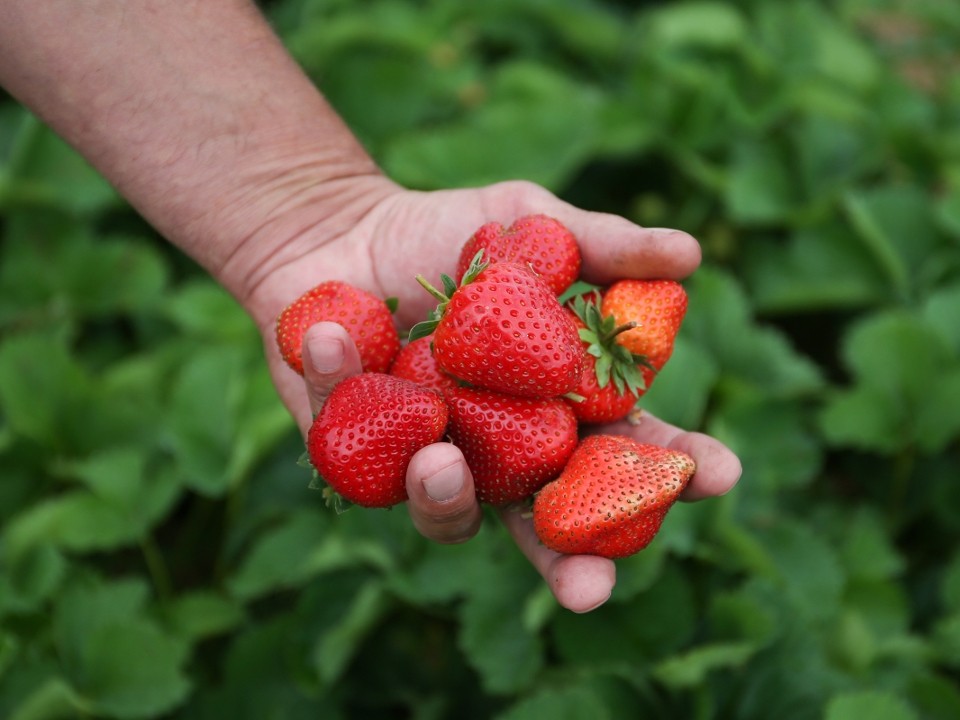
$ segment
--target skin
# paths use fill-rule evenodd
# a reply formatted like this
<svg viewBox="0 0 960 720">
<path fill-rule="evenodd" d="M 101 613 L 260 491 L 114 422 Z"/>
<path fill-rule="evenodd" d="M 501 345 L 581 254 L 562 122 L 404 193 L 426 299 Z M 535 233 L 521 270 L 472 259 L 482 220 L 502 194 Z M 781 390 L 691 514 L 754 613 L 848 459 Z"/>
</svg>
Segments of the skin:
<svg viewBox="0 0 960 720">
<path fill-rule="evenodd" d="M 412 280 L 418 272 L 436 280 L 442 272 L 453 275 L 460 246 L 483 223 L 496 220 L 506 225 L 525 213 L 548 213 L 567 225 L 580 240 L 584 279 L 602 284 L 621 277 L 682 279 L 694 271 L 702 259 L 697 241 L 686 233 L 664 228 L 641 228 L 619 217 L 580 210 L 528 182 L 508 182 L 481 188 L 423 193 L 404 189 L 387 178 L 293 60 L 250 0 L 83 0 L 0 0 L 0 84 L 71 144 L 169 241 L 193 258 L 234 296 L 263 333 L 266 356 L 278 393 L 303 432 L 335 383 L 360 369 L 356 348 L 343 328 L 326 322 L 311 329 L 305 340 L 305 380 L 284 366 L 273 343 L 274 320 L 284 306 L 314 285 L 335 278 L 401 301 L 397 321 L 403 327 L 423 318 L 434 301 Z M 446 442 L 423 449 L 411 462 L 407 480 L 411 521 L 423 535 L 445 544 L 466 541 L 478 531 L 482 514 L 474 496 L 472 477 L 459 451 Z M 563 606 L 580 613 L 596 608 L 609 598 L 616 578 L 613 562 L 599 557 L 558 555 L 538 544 L 530 522 L 516 511 L 502 510 L 504 524 Z M 729 492 L 741 474 L 739 459 L 714 438 L 681 430 L 648 415 L 636 426 L 621 424 L 607 429 L 691 453 L 699 466 L 684 499 L 697 500 Z"/>
</svg>

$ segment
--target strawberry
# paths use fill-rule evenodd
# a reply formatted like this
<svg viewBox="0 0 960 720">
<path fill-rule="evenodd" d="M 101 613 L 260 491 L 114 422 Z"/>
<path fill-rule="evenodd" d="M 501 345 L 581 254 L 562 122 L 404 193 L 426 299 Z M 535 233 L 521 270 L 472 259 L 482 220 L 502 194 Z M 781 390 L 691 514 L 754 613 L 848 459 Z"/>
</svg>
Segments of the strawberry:
<svg viewBox="0 0 960 720">
<path fill-rule="evenodd" d="M 411 457 L 420 449 L 443 438 L 449 413 L 440 394 L 407 380 L 380 373 L 363 373 L 343 380 L 336 385 L 310 427 L 307 438 L 307 451 L 311 465 L 331 490 L 349 502 L 366 507 L 388 507 L 406 500 L 405 475 Z"/>
<path fill-rule="evenodd" d="M 577 445 L 577 424 L 575 416 L 565 400 L 558 398 L 547 399 L 514 397 L 482 389 L 459 387 L 446 393 L 449 412 L 448 434 L 453 444 L 460 448 L 473 474 L 478 500 L 498 506 L 526 499 L 547 482 L 558 476 Z"/>
<path fill-rule="evenodd" d="M 665 516 L 695 472 L 694 460 L 684 453 L 650 444 L 642 444 L 628 437 L 613 435 L 591 435 L 582 440 L 559 477 L 543 487 L 534 499 L 533 518 L 535 532 L 543 544 L 559 553 L 597 555 L 609 558 L 622 558 L 636 553 L 648 545 L 660 529 Z"/>
<path fill-rule="evenodd" d="M 421 385 L 438 391 L 442 394 L 459 386 L 457 380 L 439 367 L 433 355 L 432 348 L 432 335 L 413 340 L 402 347 L 393 362 L 389 371 L 391 375 L 409 380 Z"/>
<path fill-rule="evenodd" d="M 467 383 L 511 395 L 530 397 L 556 397 L 569 392 L 578 385 L 584 364 L 584 351 L 575 326 L 555 295 L 531 269 L 516 263 L 482 263 L 480 250 L 458 288 L 449 277 L 443 276 L 445 294 L 434 288 L 421 275 L 416 279 L 441 302 L 430 320 L 411 328 L 411 340 L 433 332 L 433 349 L 438 365 L 446 372 Z"/>
<path fill-rule="evenodd" d="M 299 374 L 303 374 L 302 353 L 303 337 L 310 326 L 323 321 L 336 322 L 344 327 L 357 346 L 364 371 L 386 373 L 400 346 L 399 336 L 393 321 L 390 302 L 381 299 L 369 292 L 340 281 L 326 281 L 305 293 L 281 312 L 276 323 L 276 338 L 282 356 L 287 364 Z"/>
<path fill-rule="evenodd" d="M 570 403 L 579 421 L 583 423 L 612 422 L 624 418 L 633 408 L 646 390 L 647 385 L 645 373 L 651 373 L 650 368 L 645 365 L 645 358 L 634 355 L 616 340 L 619 335 L 635 327 L 632 322 L 617 326 L 612 316 L 602 317 L 599 307 L 600 294 L 598 290 L 586 295 L 577 295 L 569 304 L 569 311 L 578 327 L 580 337 L 584 344 L 586 361 L 580 384 L 572 394 L 577 400 Z"/>
<path fill-rule="evenodd" d="M 601 308 L 603 316 L 612 315 L 617 325 L 633 322 L 638 326 L 619 335 L 617 341 L 635 355 L 645 357 L 650 367 L 659 372 L 672 355 L 675 338 L 687 309 L 688 299 L 684 289 L 677 281 L 663 279 L 651 280 L 628 279 L 617 281 L 604 292 Z M 654 376 L 650 372 L 647 385 Z"/>
<path fill-rule="evenodd" d="M 575 237 L 562 223 L 542 213 L 519 218 L 508 228 L 495 221 L 484 225 L 465 243 L 460 254 L 457 269 L 457 280 L 461 280 L 478 251 L 483 250 L 488 262 L 514 262 L 530 265 L 557 296 L 577 279 L 581 265 L 581 254 Z"/>
</svg>

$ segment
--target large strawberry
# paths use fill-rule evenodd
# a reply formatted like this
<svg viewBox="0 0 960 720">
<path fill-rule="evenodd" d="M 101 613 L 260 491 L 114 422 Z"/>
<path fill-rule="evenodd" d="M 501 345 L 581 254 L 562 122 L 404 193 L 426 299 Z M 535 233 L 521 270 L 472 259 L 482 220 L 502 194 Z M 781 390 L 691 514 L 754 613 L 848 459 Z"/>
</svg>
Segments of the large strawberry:
<svg viewBox="0 0 960 720">
<path fill-rule="evenodd" d="M 552 292 L 532 270 L 518 263 L 482 263 L 480 251 L 458 287 L 449 277 L 443 276 L 445 292 L 438 291 L 419 275 L 417 280 L 441 301 L 431 320 L 419 324 L 411 330 L 411 340 L 433 332 L 433 350 L 439 366 L 454 377 L 473 385 L 512 395 L 528 397 L 556 397 L 568 393 L 578 385 L 584 364 L 584 350 L 573 322 Z"/>
<path fill-rule="evenodd" d="M 445 393 L 449 409 L 448 435 L 453 443 L 460 448 L 473 474 L 478 500 L 499 506 L 526 499 L 547 482 L 558 476 L 577 445 L 577 421 L 566 401 L 560 398 L 545 399 L 513 397 L 482 389 L 460 387 Z"/>
<path fill-rule="evenodd" d="M 648 545 L 660 529 L 666 514 L 676 501 L 696 470 L 694 460 L 684 453 L 654 445 L 642 444 L 628 437 L 613 435 L 591 435 L 582 440 L 559 477 L 545 486 L 535 497 L 533 515 L 535 532 L 544 545 L 560 553 L 597 555 L 610 558 L 620 558 L 634 554 Z"/>
<path fill-rule="evenodd" d="M 600 423 L 620 420 L 629 414 L 646 390 L 647 384 L 644 373 L 652 374 L 643 357 L 634 355 L 616 340 L 619 335 L 636 326 L 631 322 L 618 326 L 613 316 L 603 317 L 599 308 L 600 292 L 597 290 L 583 295 L 577 295 L 569 304 L 571 314 L 579 329 L 579 335 L 586 349 L 586 362 L 579 386 L 571 395 L 577 399 L 570 402 L 578 420 L 583 423 Z"/>
<path fill-rule="evenodd" d="M 449 412 L 440 394 L 409 381 L 381 373 L 363 373 L 343 380 L 336 385 L 312 424 L 307 436 L 307 450 L 310 462 L 322 480 L 336 493 L 348 502 L 367 507 L 388 507 L 406 500 L 405 475 L 411 458 L 418 450 L 443 438 Z"/>
<path fill-rule="evenodd" d="M 627 279 L 618 281 L 609 287 L 604 294 L 601 308 L 603 316 L 612 315 L 618 325 L 631 322 L 637 323 L 635 328 L 618 335 L 617 341 L 635 355 L 645 357 L 650 366 L 657 371 L 661 370 L 672 354 L 677 333 L 687 310 L 688 300 L 685 290 L 677 281 L 664 279 L 648 280 Z M 649 384 L 654 374 L 647 371 L 646 376 Z"/>
<path fill-rule="evenodd" d="M 403 346 L 395 358 L 390 370 L 391 375 L 407 379 L 416 383 L 443 393 L 460 386 L 456 379 L 441 369 L 437 363 L 432 351 L 433 337 L 429 335 L 411 341 Z"/>
<path fill-rule="evenodd" d="M 483 250 L 487 262 L 513 262 L 529 264 L 555 294 L 559 295 L 578 278 L 581 265 L 581 255 L 575 236 L 558 220 L 543 214 L 534 214 L 519 218 L 507 228 L 497 222 L 490 222 L 479 228 L 463 247 L 460 254 L 457 269 L 458 282 L 464 276 L 477 252 Z"/>
<path fill-rule="evenodd" d="M 282 311 L 276 323 L 276 336 L 278 345 L 285 362 L 299 374 L 303 375 L 302 352 L 303 338 L 310 326 L 323 321 L 336 322 L 345 328 L 357 346 L 364 371 L 385 373 L 400 348 L 399 336 L 393 321 L 390 303 L 369 292 L 340 281 L 326 281 L 306 292 Z"/>
</svg>

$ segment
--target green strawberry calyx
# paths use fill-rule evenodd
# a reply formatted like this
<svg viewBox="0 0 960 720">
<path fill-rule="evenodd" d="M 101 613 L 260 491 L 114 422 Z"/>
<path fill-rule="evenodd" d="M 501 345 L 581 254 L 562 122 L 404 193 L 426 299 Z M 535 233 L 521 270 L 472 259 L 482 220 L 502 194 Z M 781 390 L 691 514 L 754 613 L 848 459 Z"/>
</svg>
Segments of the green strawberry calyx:
<svg viewBox="0 0 960 720">
<path fill-rule="evenodd" d="M 488 265 L 482 258 L 484 250 L 480 249 L 472 259 L 458 286 L 455 280 L 446 274 L 441 275 L 443 290 L 439 290 L 427 281 L 423 275 L 419 274 L 416 277 L 417 282 L 438 301 L 437 307 L 429 313 L 428 319 L 414 325 L 408 333 L 408 341 L 413 341 L 432 334 L 443 315 L 452 296 L 457 289 L 473 281 Z"/>
<path fill-rule="evenodd" d="M 600 293 L 597 287 L 591 291 L 581 287 L 581 292 L 572 295 L 567 301 L 567 305 L 586 326 L 579 330 L 580 339 L 587 345 L 586 352 L 596 358 L 595 367 L 598 386 L 602 389 L 612 382 L 621 397 L 627 392 L 639 396 L 646 388 L 646 384 L 640 366 L 653 367 L 645 356 L 635 354 L 616 341 L 617 336 L 638 326 L 635 321 L 617 325 L 613 315 L 603 316 L 599 307 Z"/>
<path fill-rule="evenodd" d="M 350 509 L 354 505 L 338 493 L 327 483 L 313 464 L 310 459 L 309 452 L 304 451 L 297 461 L 298 466 L 311 469 L 312 475 L 308 488 L 312 490 L 320 490 L 325 504 L 328 508 L 332 508 L 338 515 Z"/>
</svg>

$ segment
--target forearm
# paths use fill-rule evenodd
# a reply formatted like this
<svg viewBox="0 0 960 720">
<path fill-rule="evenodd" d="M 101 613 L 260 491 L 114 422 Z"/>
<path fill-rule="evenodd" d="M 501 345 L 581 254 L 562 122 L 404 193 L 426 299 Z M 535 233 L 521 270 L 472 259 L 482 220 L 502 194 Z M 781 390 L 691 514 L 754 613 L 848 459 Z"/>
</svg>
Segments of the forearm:
<svg viewBox="0 0 960 720">
<path fill-rule="evenodd" d="M 277 260 L 274 242 L 296 236 L 310 227 L 324 226 L 333 236 L 362 199 L 365 183 L 383 184 L 374 163 L 290 57 L 250 0 L 0 0 L 0 83 L 82 153 L 157 230 L 195 259 L 242 299 Z"/>
</svg>

